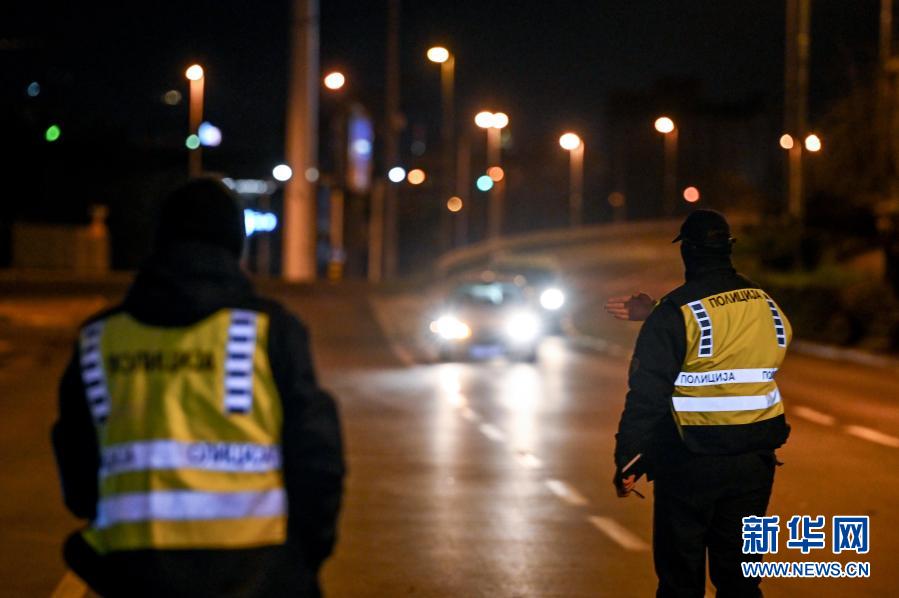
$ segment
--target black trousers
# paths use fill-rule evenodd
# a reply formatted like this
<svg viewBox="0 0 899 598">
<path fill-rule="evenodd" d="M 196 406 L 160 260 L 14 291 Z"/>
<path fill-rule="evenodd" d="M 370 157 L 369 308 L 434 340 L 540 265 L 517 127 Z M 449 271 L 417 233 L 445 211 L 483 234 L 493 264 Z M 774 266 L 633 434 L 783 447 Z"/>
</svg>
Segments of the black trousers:
<svg viewBox="0 0 899 598">
<path fill-rule="evenodd" d="M 705 567 L 707 553 L 710 578 L 716 589 L 718 598 L 756 598 L 762 596 L 759 586 L 760 578 L 744 578 L 740 563 L 761 559 L 761 555 L 743 555 L 742 550 L 742 516 L 765 515 L 772 489 L 775 464 L 774 454 L 750 454 L 728 456 L 696 456 L 656 474 L 654 485 L 654 523 L 653 544 L 655 568 L 659 581 L 657 598 L 702 598 L 705 594 Z"/>
</svg>

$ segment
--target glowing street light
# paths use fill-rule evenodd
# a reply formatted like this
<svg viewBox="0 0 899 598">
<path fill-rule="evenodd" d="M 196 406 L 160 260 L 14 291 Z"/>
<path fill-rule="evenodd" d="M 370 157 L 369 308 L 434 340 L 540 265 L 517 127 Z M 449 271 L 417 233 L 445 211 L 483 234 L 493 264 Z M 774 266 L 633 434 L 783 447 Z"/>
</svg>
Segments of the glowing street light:
<svg viewBox="0 0 899 598">
<path fill-rule="evenodd" d="M 325 87 L 330 90 L 335 91 L 339 90 L 344 87 L 346 80 L 344 74 L 338 71 L 334 71 L 329 73 L 324 77 L 323 82 Z"/>
<path fill-rule="evenodd" d="M 694 203 L 700 200 L 700 194 L 698 189 L 694 186 L 690 186 L 685 188 L 683 192 L 683 197 L 685 201 L 689 203 Z"/>
<path fill-rule="evenodd" d="M 785 134 L 780 137 L 779 142 L 780 147 L 786 150 L 792 149 L 794 145 L 794 141 L 792 136 L 788 134 Z"/>
<path fill-rule="evenodd" d="M 407 178 L 408 182 L 413 185 L 419 185 L 423 183 L 426 179 L 426 173 L 421 169 L 414 169 L 408 172 Z"/>
<path fill-rule="evenodd" d="M 496 129 L 502 129 L 506 127 L 509 123 L 509 116 L 502 112 L 498 112 L 493 114 L 493 118 L 492 127 Z"/>
<path fill-rule="evenodd" d="M 672 119 L 666 116 L 663 116 L 656 119 L 654 125 L 657 131 L 663 134 L 667 134 L 673 132 L 675 129 L 675 125 Z"/>
<path fill-rule="evenodd" d="M 203 119 L 203 110 L 205 79 L 205 70 L 198 64 L 194 64 L 185 69 L 185 76 L 189 81 L 190 94 L 189 107 L 189 126 L 187 147 L 191 150 L 188 154 L 188 169 L 190 177 L 198 177 L 202 172 L 202 152 L 200 148 L 199 129 Z"/>
<path fill-rule="evenodd" d="M 400 166 L 396 166 L 388 170 L 388 178 L 391 182 L 396 183 L 402 182 L 406 177 L 406 170 Z"/>
<path fill-rule="evenodd" d="M 504 176 L 504 169 L 499 166 L 492 166 L 487 170 L 487 174 L 493 182 L 499 182 L 503 180 Z"/>
<path fill-rule="evenodd" d="M 576 133 L 567 132 L 559 137 L 559 143 L 562 148 L 569 151 L 570 165 L 569 196 L 569 207 L 570 223 L 572 227 L 580 226 L 582 219 L 583 187 L 583 168 L 584 142 Z"/>
<path fill-rule="evenodd" d="M 490 173 L 491 167 L 500 167 L 500 161 L 502 129 L 509 125 L 509 116 L 502 112 L 493 113 L 488 111 L 481 111 L 475 115 L 475 125 L 487 131 L 487 172 Z M 495 238 L 500 236 L 502 228 L 504 183 L 499 179 L 490 178 L 489 174 L 478 178 L 477 187 L 483 191 L 493 190 L 489 199 L 487 219 L 487 238 Z M 500 183 L 494 186 L 494 182 Z"/>
<path fill-rule="evenodd" d="M 191 81 L 197 81 L 201 80 L 204 76 L 204 69 L 198 64 L 194 64 L 186 69 L 185 74 L 186 78 Z"/>
<path fill-rule="evenodd" d="M 488 129 L 493 126 L 494 116 L 492 112 L 487 111 L 483 111 L 476 114 L 474 121 L 477 126 L 481 128 Z"/>
<path fill-rule="evenodd" d="M 664 163 L 663 182 L 665 203 L 664 207 L 666 215 L 671 216 L 675 209 L 677 189 L 677 162 L 678 140 L 679 131 L 673 120 L 666 116 L 661 116 L 654 121 L 655 130 L 662 134 L 664 138 Z"/>
<path fill-rule="evenodd" d="M 293 172 L 290 166 L 286 164 L 277 164 L 272 170 L 272 175 L 277 181 L 281 182 L 285 182 L 291 179 L 293 175 Z"/>
<path fill-rule="evenodd" d="M 446 205 L 448 210 L 451 212 L 456 213 L 462 210 L 463 206 L 463 202 L 461 198 L 457 196 L 453 196 L 448 200 Z"/>
<path fill-rule="evenodd" d="M 447 62 L 450 58 L 450 52 L 444 47 L 439 46 L 435 46 L 427 50 L 427 58 L 432 62 L 440 64 Z"/>
<path fill-rule="evenodd" d="M 819 152 L 822 148 L 822 144 L 821 140 L 817 135 L 813 134 L 809 134 L 805 139 L 804 143 L 806 151 L 813 152 Z"/>
</svg>

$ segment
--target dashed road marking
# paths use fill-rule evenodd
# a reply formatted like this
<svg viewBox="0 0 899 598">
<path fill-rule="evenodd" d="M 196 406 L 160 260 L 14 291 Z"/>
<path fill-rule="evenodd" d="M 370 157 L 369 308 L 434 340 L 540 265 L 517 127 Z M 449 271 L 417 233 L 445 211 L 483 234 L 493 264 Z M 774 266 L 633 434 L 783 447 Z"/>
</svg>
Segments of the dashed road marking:
<svg viewBox="0 0 899 598">
<path fill-rule="evenodd" d="M 799 417 L 818 424 L 826 426 L 832 426 L 837 422 L 835 417 L 804 406 L 794 406 L 790 409 L 790 413 Z"/>
<path fill-rule="evenodd" d="M 899 438 L 867 427 L 854 425 L 847 425 L 844 430 L 849 434 L 875 443 L 894 448 L 899 448 Z"/>
<path fill-rule="evenodd" d="M 537 469 L 542 467 L 543 463 L 536 455 L 527 451 L 517 451 L 515 455 L 520 464 L 531 469 Z"/>
<path fill-rule="evenodd" d="M 573 506 L 585 506 L 589 504 L 589 500 L 576 489 L 562 480 L 552 479 L 547 479 L 544 483 L 552 493 L 565 502 Z"/>
<path fill-rule="evenodd" d="M 87 592 L 87 587 L 77 576 L 70 571 L 66 571 L 58 584 L 52 593 L 50 598 L 83 598 Z"/>
<path fill-rule="evenodd" d="M 505 436 L 501 430 L 495 426 L 491 424 L 487 423 L 482 423 L 479 427 L 479 429 L 486 437 L 495 442 L 505 442 Z"/>
<path fill-rule="evenodd" d="M 591 516 L 587 518 L 591 524 L 620 546 L 626 550 L 638 552 L 639 551 L 648 551 L 651 547 L 640 538 L 628 530 L 616 521 L 610 518 L 598 516 Z"/>
</svg>

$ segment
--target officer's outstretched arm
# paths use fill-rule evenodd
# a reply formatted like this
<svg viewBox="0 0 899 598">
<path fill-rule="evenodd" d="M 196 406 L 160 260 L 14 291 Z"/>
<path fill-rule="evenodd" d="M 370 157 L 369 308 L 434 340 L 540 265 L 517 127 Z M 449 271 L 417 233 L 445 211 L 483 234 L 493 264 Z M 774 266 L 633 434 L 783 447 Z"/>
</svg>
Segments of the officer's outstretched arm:
<svg viewBox="0 0 899 598">
<path fill-rule="evenodd" d="M 645 293 L 641 292 L 627 296 L 618 296 L 609 298 L 603 307 L 609 314 L 618 319 L 633 321 L 643 321 L 647 319 L 657 303 L 652 297 Z"/>
</svg>

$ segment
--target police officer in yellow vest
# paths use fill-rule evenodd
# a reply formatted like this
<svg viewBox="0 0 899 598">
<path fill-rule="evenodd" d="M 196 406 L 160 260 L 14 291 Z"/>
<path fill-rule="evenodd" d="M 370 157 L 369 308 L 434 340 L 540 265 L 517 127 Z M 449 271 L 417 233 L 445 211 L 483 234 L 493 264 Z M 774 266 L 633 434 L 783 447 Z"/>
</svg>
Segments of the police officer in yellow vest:
<svg viewBox="0 0 899 598">
<path fill-rule="evenodd" d="M 638 337 L 630 367 L 629 388 L 616 439 L 614 483 L 620 497 L 631 495 L 636 480 L 644 473 L 654 481 L 654 562 L 659 581 L 657 597 L 701 597 L 705 595 L 705 570 L 707 553 L 710 577 L 721 597 L 761 597 L 758 578 L 744 578 L 739 562 L 760 558 L 742 554 L 742 517 L 765 514 L 771 492 L 776 461 L 773 451 L 786 441 L 789 431 L 775 377 L 791 339 L 791 325 L 776 302 L 754 283 L 736 273 L 730 259 L 732 240 L 728 223 L 719 212 L 697 209 L 686 218 L 677 237 L 686 269 L 685 284 L 669 293 L 652 309 L 647 295 L 636 295 L 627 303 L 612 300 L 606 308 L 620 318 L 643 319 L 639 312 L 651 309 Z"/>
<path fill-rule="evenodd" d="M 196 179 L 179 188 L 163 205 L 154 253 L 137 276 L 122 304 L 93 317 L 81 329 L 74 355 L 60 385 L 60 414 L 52 434 L 66 504 L 74 515 L 89 520 L 86 528 L 67 539 L 63 553 L 69 566 L 102 596 L 319 596 L 317 573 L 333 549 L 344 471 L 339 423 L 334 400 L 316 384 L 306 328 L 280 305 L 257 296 L 238 265 L 245 237 L 243 213 L 227 187 L 213 179 Z"/>
</svg>

